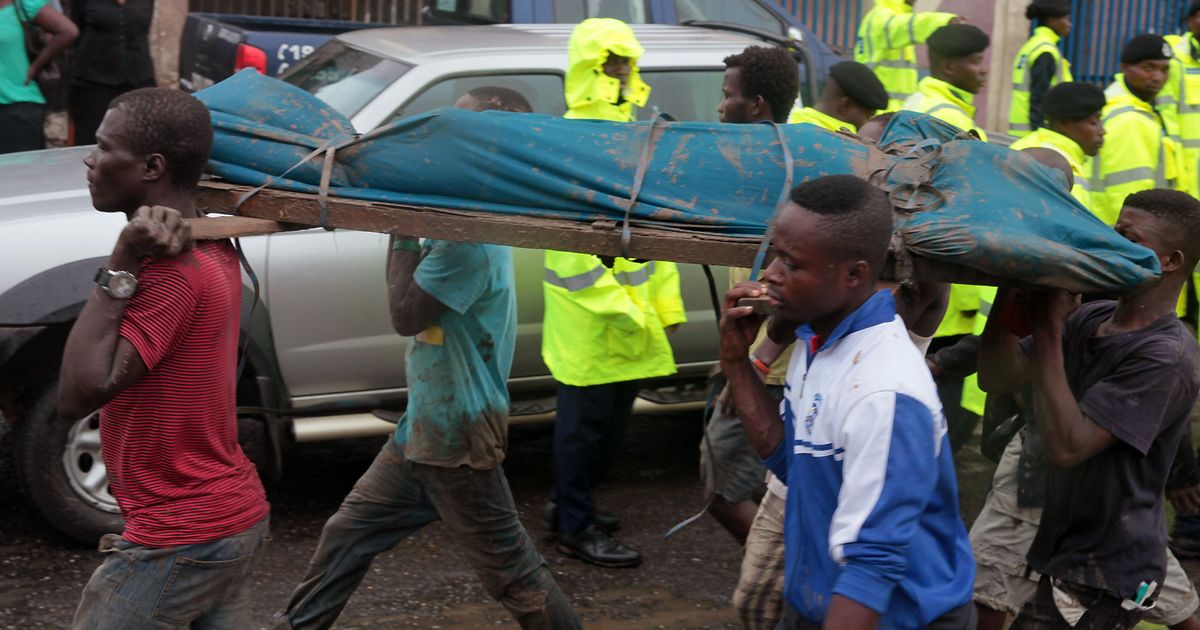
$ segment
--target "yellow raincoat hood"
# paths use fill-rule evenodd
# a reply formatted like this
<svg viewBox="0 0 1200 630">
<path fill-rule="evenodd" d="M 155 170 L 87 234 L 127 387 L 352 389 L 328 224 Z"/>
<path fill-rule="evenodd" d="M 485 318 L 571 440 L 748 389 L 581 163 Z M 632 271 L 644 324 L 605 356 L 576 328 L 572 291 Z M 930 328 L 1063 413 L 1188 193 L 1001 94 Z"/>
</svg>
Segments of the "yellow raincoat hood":
<svg viewBox="0 0 1200 630">
<path fill-rule="evenodd" d="M 622 21 L 609 18 L 590 18 L 577 25 L 573 32 L 568 45 L 568 67 L 565 79 L 565 98 L 568 109 L 566 118 L 600 119 L 624 122 L 633 120 L 632 106 L 645 106 L 651 88 L 641 80 L 637 63 L 644 51 L 630 27 Z M 623 101 L 618 105 L 622 93 L 619 80 L 605 75 L 602 67 L 611 52 L 630 59 L 631 70 Z"/>
</svg>

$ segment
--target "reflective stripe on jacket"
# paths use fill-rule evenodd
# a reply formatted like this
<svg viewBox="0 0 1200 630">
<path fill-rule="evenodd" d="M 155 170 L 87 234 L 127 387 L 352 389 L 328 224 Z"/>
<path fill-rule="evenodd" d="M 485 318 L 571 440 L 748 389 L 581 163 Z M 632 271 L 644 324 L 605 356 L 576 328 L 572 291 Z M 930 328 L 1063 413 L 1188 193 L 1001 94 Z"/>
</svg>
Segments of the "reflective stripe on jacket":
<svg viewBox="0 0 1200 630">
<path fill-rule="evenodd" d="M 801 109 L 794 109 L 790 114 L 787 122 L 790 124 L 811 124 L 824 129 L 835 132 L 846 129 L 857 133 L 857 128 L 850 123 L 846 122 L 824 113 L 811 107 L 806 107 Z"/>
<path fill-rule="evenodd" d="M 542 358 L 556 380 L 569 385 L 586 386 L 670 375 L 676 372 L 674 357 L 664 327 L 686 322 L 676 263 L 668 262 L 639 263 L 617 257 L 611 270 L 594 255 L 554 251 L 546 251 L 545 258 L 544 296 L 545 308 L 542 343 Z"/>
<path fill-rule="evenodd" d="M 1069 82 L 1073 80 L 1069 62 L 1064 59 L 1058 47 L 1060 36 L 1048 27 L 1040 26 L 1035 29 L 1034 34 L 1020 49 L 1014 62 L 1013 81 L 1008 133 L 1014 136 L 1021 137 L 1033 131 L 1030 115 L 1031 96 L 1030 74 L 1029 70 L 1036 60 L 1047 53 L 1055 59 L 1055 73 L 1051 81 L 1051 87 L 1061 82 Z"/>
<path fill-rule="evenodd" d="M 965 131 L 975 130 L 983 141 L 987 140 L 986 132 L 975 125 L 974 118 L 976 110 L 973 101 L 975 96 L 942 80 L 930 76 L 922 79 L 917 86 L 917 92 L 904 101 L 903 109 L 927 114 Z"/>
<path fill-rule="evenodd" d="M 912 7 L 904 0 L 875 0 L 874 6 L 863 18 L 858 30 L 854 52 L 854 60 L 871 68 L 889 93 L 889 103 L 885 112 L 901 109 L 903 101 L 916 91 L 919 77 L 915 44 L 924 43 L 933 32 L 949 23 L 956 15 L 952 13 L 936 12 L 914 13 Z"/>
<path fill-rule="evenodd" d="M 1010 148 L 1014 150 L 1023 150 L 1029 148 L 1044 148 L 1053 150 L 1063 156 L 1070 165 L 1074 176 L 1074 185 L 1071 190 L 1072 196 L 1091 211 L 1090 179 L 1092 172 L 1092 159 L 1084 153 L 1083 149 L 1078 143 L 1071 139 L 1047 128 L 1040 128 L 1013 143 Z"/>
<path fill-rule="evenodd" d="M 1105 91 L 1107 103 L 1101 114 L 1106 135 L 1104 144 L 1094 161 L 1091 185 L 1092 211 L 1107 224 L 1114 225 L 1126 197 L 1136 192 L 1153 188 L 1175 188 L 1182 168 L 1182 152 L 1177 142 L 1168 135 L 1164 119 L 1154 105 L 1137 97 L 1126 87 L 1123 74 L 1117 74 L 1114 81 Z"/>
</svg>

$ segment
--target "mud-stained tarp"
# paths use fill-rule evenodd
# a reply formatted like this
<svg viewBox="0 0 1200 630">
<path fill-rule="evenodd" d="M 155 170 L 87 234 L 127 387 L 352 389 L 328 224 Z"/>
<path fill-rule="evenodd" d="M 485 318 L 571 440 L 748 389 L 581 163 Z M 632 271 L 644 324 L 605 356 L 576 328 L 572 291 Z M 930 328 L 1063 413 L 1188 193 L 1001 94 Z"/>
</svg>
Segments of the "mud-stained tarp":
<svg viewBox="0 0 1200 630">
<path fill-rule="evenodd" d="M 890 192 L 897 207 L 897 231 L 903 251 L 949 265 L 963 265 L 983 274 L 1079 291 L 1125 292 L 1158 276 L 1157 260 L 1150 251 L 1123 239 L 1081 207 L 1065 191 L 1058 174 L 1016 152 L 956 136 L 954 130 L 917 115 L 901 114 L 889 125 L 883 143 L 888 155 L 854 138 L 805 125 L 730 125 L 688 122 L 622 123 L 560 119 L 541 115 L 443 109 L 393 122 L 360 137 L 347 119 L 308 93 L 275 79 L 248 70 L 196 94 L 211 110 L 216 136 L 209 171 L 233 183 L 318 193 L 325 159 L 318 150 L 334 148 L 328 191 L 331 196 L 459 210 L 623 223 L 640 172 L 642 183 L 628 216 L 629 224 L 761 238 L 788 181 L 787 165 L 791 164 L 792 185 L 829 174 L 860 174 Z"/>
</svg>

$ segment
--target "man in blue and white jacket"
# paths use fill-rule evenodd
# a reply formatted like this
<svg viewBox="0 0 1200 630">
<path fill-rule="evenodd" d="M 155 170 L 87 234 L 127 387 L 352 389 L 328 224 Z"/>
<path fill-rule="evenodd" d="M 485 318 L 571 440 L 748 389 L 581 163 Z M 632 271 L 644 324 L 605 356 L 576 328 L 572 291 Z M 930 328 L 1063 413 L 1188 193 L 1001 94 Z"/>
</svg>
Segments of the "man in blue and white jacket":
<svg viewBox="0 0 1200 630">
<path fill-rule="evenodd" d="M 787 483 L 784 628 L 926 628 L 964 630 L 975 627 L 975 611 L 971 602 L 974 568 L 970 544 L 958 511 L 958 493 L 945 422 L 933 380 L 897 314 L 890 291 L 875 288 L 892 234 L 891 208 L 884 193 L 855 176 L 829 176 L 797 186 L 777 215 L 773 246 L 777 256 L 764 273 L 766 284 L 741 283 L 728 293 L 721 328 L 721 366 L 730 383 L 749 438 L 770 470 Z M 783 405 L 773 403 L 748 352 L 762 319 L 739 299 L 766 297 L 774 314 L 768 332 L 778 343 L 802 342 L 792 356 Z"/>
</svg>

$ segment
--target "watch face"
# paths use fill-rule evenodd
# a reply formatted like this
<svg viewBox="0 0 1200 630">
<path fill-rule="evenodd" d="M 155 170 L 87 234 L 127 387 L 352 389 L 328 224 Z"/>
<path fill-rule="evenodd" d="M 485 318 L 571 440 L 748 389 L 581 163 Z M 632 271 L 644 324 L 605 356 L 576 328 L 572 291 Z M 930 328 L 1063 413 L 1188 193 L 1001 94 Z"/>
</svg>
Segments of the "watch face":
<svg viewBox="0 0 1200 630">
<path fill-rule="evenodd" d="M 117 272 L 112 275 L 108 282 L 109 290 L 113 297 L 122 299 L 126 299 L 132 296 L 136 290 L 137 286 L 137 280 L 133 275 L 126 272 Z"/>
</svg>

